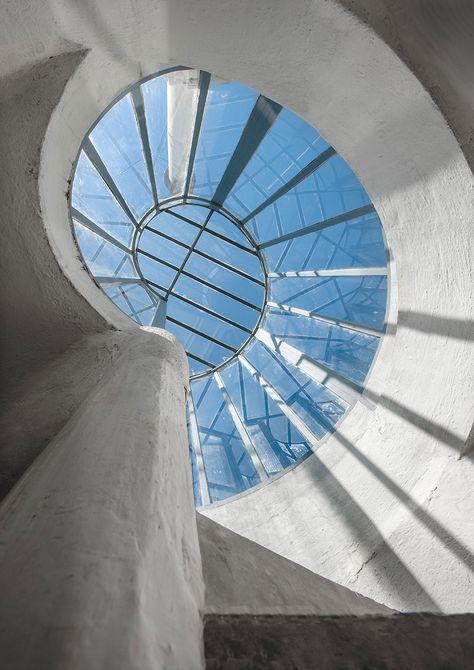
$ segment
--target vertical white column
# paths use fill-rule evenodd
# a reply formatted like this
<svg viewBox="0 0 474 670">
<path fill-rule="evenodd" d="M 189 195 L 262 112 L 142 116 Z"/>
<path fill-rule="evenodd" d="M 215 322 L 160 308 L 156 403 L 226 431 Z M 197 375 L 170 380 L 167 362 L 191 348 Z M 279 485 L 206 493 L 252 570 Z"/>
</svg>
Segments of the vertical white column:
<svg viewBox="0 0 474 670">
<path fill-rule="evenodd" d="M 188 374 L 185 353 L 169 333 L 143 331 L 124 335 L 113 367 L 21 479 L 0 507 L 0 655 L 2 667 L 18 670 L 98 670 L 203 669 L 201 613 L 204 595 L 186 432 L 185 396 Z"/>
</svg>

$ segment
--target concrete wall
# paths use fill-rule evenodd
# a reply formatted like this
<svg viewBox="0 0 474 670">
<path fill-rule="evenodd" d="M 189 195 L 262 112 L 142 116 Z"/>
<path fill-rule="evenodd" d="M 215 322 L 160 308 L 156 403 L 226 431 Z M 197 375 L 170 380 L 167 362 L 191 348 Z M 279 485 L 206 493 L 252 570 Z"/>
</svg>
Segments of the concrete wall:
<svg viewBox="0 0 474 670">
<path fill-rule="evenodd" d="M 183 349 L 172 335 L 154 328 L 130 334 L 110 335 L 109 347 L 115 349 L 115 361 L 0 506 L 0 655 L 3 667 L 18 670 L 101 670 L 105 668 L 129 670 L 150 670 L 160 668 L 199 670 L 203 668 L 202 615 L 204 592 L 189 462 L 185 415 L 185 400 L 189 369 Z M 90 358 L 93 342 L 83 349 L 83 358 Z"/>
<path fill-rule="evenodd" d="M 235 533 L 198 513 L 197 522 L 206 595 L 205 614 L 296 615 L 340 616 L 347 615 L 357 616 L 370 614 L 391 615 L 393 610 L 324 578 Z"/>
<path fill-rule="evenodd" d="M 398 609 L 469 610 L 473 607 L 472 576 L 472 461 L 469 455 L 459 459 L 472 426 L 472 305 L 471 294 L 473 178 L 463 154 L 446 121 L 416 77 L 369 27 L 381 15 L 374 5 L 352 2 L 352 6 L 364 11 L 365 25 L 334 1 L 192 2 L 69 1 L 19 2 L 7 7 L 0 29 L 2 90 L 7 111 L 6 157 L 12 168 L 2 164 L 3 194 L 9 203 L 5 232 L 14 262 L 7 266 L 9 296 L 5 309 L 12 320 L 8 367 L 12 379 L 26 378 L 28 370 L 62 351 L 83 333 L 130 325 L 96 287 L 79 261 L 68 226 L 66 196 L 71 167 L 83 136 L 102 109 L 130 83 L 161 68 L 183 63 L 249 84 L 313 122 L 355 170 L 381 215 L 392 256 L 390 334 L 385 338 L 367 388 L 375 409 L 359 404 L 318 454 L 279 480 L 237 501 L 206 512 L 233 530 L 329 578 Z M 400 18 L 399 31 L 417 32 L 409 12 Z M 29 151 L 37 157 L 41 146 L 39 171 L 28 174 Z M 13 272 L 26 272 L 24 286 L 17 295 Z M 41 124 L 41 133 L 27 134 Z M 16 95 L 8 93 L 21 81 Z M 15 146 L 24 152 L 17 158 Z M 64 274 L 61 278 L 55 255 Z"/>
</svg>

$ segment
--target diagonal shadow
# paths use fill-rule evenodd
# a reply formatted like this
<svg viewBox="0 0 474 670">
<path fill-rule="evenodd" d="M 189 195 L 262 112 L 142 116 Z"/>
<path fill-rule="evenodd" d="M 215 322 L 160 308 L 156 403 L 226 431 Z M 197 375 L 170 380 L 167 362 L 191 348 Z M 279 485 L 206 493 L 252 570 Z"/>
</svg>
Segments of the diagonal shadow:
<svg viewBox="0 0 474 670">
<path fill-rule="evenodd" d="M 445 428 L 440 424 L 427 419 L 413 410 L 384 395 L 377 395 L 366 388 L 363 393 L 364 397 L 372 400 L 375 404 L 379 404 L 408 422 L 421 429 L 422 431 L 461 453 L 464 448 L 465 441 L 453 432 Z"/>
<path fill-rule="evenodd" d="M 407 609 L 413 609 L 415 601 L 417 610 L 434 611 L 440 611 L 438 606 L 415 577 L 390 546 L 370 518 L 329 469 L 319 458 L 316 452 L 312 457 L 317 463 L 319 477 L 317 481 L 318 487 L 325 495 L 332 505 L 337 506 L 340 516 L 344 521 L 348 529 L 355 532 L 361 545 L 371 552 L 370 557 L 362 567 L 369 562 L 378 569 L 390 583 L 394 593 L 400 594 L 400 584 L 409 591 L 411 596 L 410 600 L 404 599 Z M 384 558 L 377 551 L 381 546 L 389 558 L 390 566 L 389 569 Z"/>
<path fill-rule="evenodd" d="M 441 317 L 425 313 L 400 310 L 398 313 L 398 320 L 397 327 L 402 327 L 430 334 L 440 335 L 455 339 L 466 341 L 474 341 L 474 321 L 467 319 L 461 319 L 445 317 Z"/>
<path fill-rule="evenodd" d="M 408 509 L 412 512 L 415 517 L 434 535 L 439 539 L 441 543 L 461 561 L 465 564 L 468 569 L 474 572 L 474 556 L 467 547 L 458 540 L 440 523 L 425 510 L 419 506 L 413 498 L 401 488 L 387 475 L 381 470 L 369 459 L 353 444 L 338 431 L 336 431 L 333 436 L 369 471 Z"/>
</svg>

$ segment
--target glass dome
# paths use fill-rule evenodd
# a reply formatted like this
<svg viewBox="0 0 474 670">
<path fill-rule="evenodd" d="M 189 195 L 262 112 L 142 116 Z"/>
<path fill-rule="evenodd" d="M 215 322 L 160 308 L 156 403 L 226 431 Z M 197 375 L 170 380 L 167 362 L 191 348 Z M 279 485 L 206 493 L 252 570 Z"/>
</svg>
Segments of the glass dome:
<svg viewBox="0 0 474 670">
<path fill-rule="evenodd" d="M 195 499 L 198 506 L 217 503 L 270 480 L 309 455 L 331 433 L 359 397 L 384 331 L 387 297 L 387 255 L 382 228 L 374 206 L 352 170 L 316 130 L 295 114 L 247 87 L 188 68 L 177 68 L 137 83 L 109 107 L 84 139 L 74 168 L 71 203 L 74 234 L 85 263 L 97 284 L 123 312 L 140 324 L 164 327 L 177 336 L 188 354 L 191 382 L 187 413 Z"/>
</svg>

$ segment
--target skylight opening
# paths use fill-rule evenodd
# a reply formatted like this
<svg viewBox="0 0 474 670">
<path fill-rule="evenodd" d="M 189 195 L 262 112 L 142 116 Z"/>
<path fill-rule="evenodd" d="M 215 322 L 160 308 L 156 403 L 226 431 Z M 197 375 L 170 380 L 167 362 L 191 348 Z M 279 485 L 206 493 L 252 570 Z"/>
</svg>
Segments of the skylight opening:
<svg viewBox="0 0 474 670">
<path fill-rule="evenodd" d="M 188 68 L 178 68 L 136 84 L 105 111 L 83 141 L 73 173 L 71 213 L 76 240 L 93 279 L 124 313 L 141 325 L 163 327 L 175 334 L 187 352 L 191 379 L 188 420 L 196 505 L 219 503 L 270 480 L 307 457 L 332 432 L 360 396 L 384 331 L 387 302 L 387 257 L 382 228 L 373 204 L 352 170 L 319 133 L 296 114 L 243 85 Z"/>
</svg>

